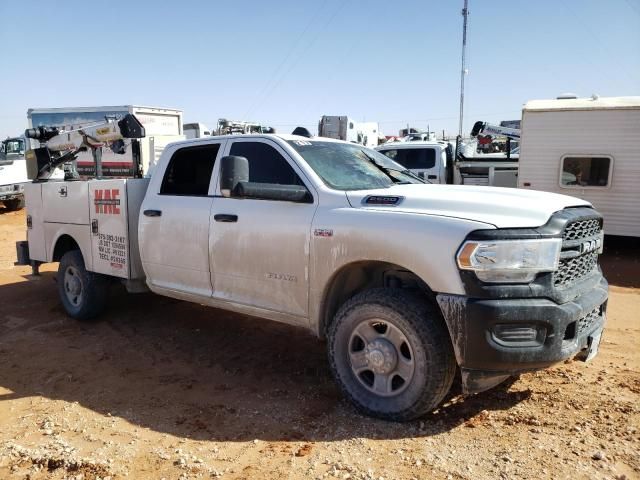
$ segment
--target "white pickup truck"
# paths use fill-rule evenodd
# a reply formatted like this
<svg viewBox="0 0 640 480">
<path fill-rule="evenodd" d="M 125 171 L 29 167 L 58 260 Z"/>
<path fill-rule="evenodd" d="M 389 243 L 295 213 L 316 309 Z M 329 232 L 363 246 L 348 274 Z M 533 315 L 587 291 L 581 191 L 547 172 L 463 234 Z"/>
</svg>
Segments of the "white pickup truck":
<svg viewBox="0 0 640 480">
<path fill-rule="evenodd" d="M 485 154 L 477 156 L 465 156 L 461 154 L 454 160 L 454 146 L 447 142 L 432 140 L 412 140 L 400 142 L 392 142 L 376 147 L 377 150 L 403 166 L 429 183 L 482 186 L 517 187 L 518 161 L 517 155 L 507 159 L 505 155 Z"/>
<path fill-rule="evenodd" d="M 586 360 L 596 354 L 604 323 L 608 289 L 597 263 L 602 243 L 602 217 L 585 201 L 567 196 L 514 189 L 464 186 L 429 185 L 383 155 L 363 146 L 329 139 L 272 134 L 196 138 L 167 145 L 151 178 L 36 182 L 26 185 L 28 242 L 18 242 L 18 263 L 35 266 L 43 262 L 60 262 L 57 277 L 60 300 L 70 316 L 83 320 L 97 316 L 108 303 L 108 283 L 119 280 L 134 292 L 146 287 L 158 294 L 300 326 L 327 340 L 330 366 L 343 393 L 365 414 L 398 421 L 419 417 L 437 406 L 448 392 L 459 367 L 465 393 L 481 392 L 520 372 L 539 369 L 575 356 Z"/>
</svg>

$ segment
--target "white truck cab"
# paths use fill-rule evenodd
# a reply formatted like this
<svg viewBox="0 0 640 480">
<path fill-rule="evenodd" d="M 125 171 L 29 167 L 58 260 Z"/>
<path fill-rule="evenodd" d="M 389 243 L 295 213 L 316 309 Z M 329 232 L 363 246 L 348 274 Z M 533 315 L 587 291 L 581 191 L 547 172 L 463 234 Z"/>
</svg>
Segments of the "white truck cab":
<svg viewBox="0 0 640 480">
<path fill-rule="evenodd" d="M 21 137 L 3 139 L 0 145 L 0 202 L 4 203 L 5 208 L 10 211 L 19 209 L 24 206 L 23 189 L 23 185 L 28 181 L 24 156 L 25 150 L 25 140 Z"/>
<path fill-rule="evenodd" d="M 406 142 L 395 142 L 384 144 L 375 149 L 430 183 L 452 183 L 453 161 L 453 152 L 447 143 L 442 141 L 428 141 L 415 140 Z M 447 173 L 448 169 L 451 177 L 448 181 Z"/>
<path fill-rule="evenodd" d="M 416 418 L 435 408 L 449 391 L 457 368 L 461 369 L 464 392 L 480 392 L 521 371 L 542 368 L 571 357 L 591 358 L 597 351 L 606 311 L 607 285 L 597 265 L 603 218 L 586 202 L 572 197 L 513 189 L 426 184 L 390 158 L 361 145 L 335 140 L 291 135 L 255 134 L 200 138 L 167 145 L 151 178 L 31 183 L 26 190 L 29 241 L 17 243 L 20 265 L 59 261 L 58 288 L 61 302 L 69 315 L 82 320 L 94 317 L 109 304 L 107 284 L 118 279 L 137 292 L 142 285 L 158 294 L 304 327 L 328 341 L 329 361 L 338 385 L 355 406 L 369 415 L 396 420 Z"/>
<path fill-rule="evenodd" d="M 4 203 L 5 208 L 10 211 L 17 210 L 24 207 L 24 186 L 30 182 L 27 173 L 25 154 L 25 148 L 26 142 L 23 136 L 6 138 L 0 144 L 0 202 Z M 56 169 L 52 176 L 54 178 L 60 179 L 65 176 L 61 169 Z"/>
</svg>

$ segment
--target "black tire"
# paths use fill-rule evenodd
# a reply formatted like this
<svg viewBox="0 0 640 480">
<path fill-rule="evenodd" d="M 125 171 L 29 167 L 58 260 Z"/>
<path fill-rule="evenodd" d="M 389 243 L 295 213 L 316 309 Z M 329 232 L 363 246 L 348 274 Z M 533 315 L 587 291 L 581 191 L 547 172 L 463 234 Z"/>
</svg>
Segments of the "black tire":
<svg viewBox="0 0 640 480">
<path fill-rule="evenodd" d="M 79 320 L 90 320 L 99 315 L 105 308 L 108 297 L 109 282 L 107 277 L 86 270 L 82 254 L 79 250 L 73 250 L 64 254 L 60 261 L 57 276 L 58 291 L 60 299 L 68 315 Z"/>
<path fill-rule="evenodd" d="M 438 406 L 450 389 L 455 375 L 456 363 L 450 338 L 440 312 L 420 296 L 399 289 L 379 288 L 357 294 L 343 305 L 337 313 L 328 333 L 328 351 L 330 366 L 338 384 L 346 397 L 364 414 L 383 419 L 397 421 L 408 421 L 422 416 Z M 367 333 L 372 327 L 378 336 L 371 342 L 367 343 L 360 334 L 362 326 Z M 352 366 L 353 354 L 363 360 L 366 366 L 356 372 Z M 387 390 L 383 395 L 372 390 L 378 385 L 384 385 Z M 401 346 L 393 353 L 386 344 L 395 344 L 388 337 Z M 381 371 L 375 372 L 374 368 L 385 369 L 394 365 L 398 365 L 388 373 Z M 401 361 L 405 366 L 404 371 L 398 374 Z M 379 376 L 387 379 L 377 383 Z M 413 368 L 406 367 L 412 363 Z"/>
<path fill-rule="evenodd" d="M 25 204 L 24 202 L 24 198 L 13 198 L 15 199 L 5 200 L 3 201 L 5 208 L 9 211 L 15 211 L 24 208 Z"/>
</svg>

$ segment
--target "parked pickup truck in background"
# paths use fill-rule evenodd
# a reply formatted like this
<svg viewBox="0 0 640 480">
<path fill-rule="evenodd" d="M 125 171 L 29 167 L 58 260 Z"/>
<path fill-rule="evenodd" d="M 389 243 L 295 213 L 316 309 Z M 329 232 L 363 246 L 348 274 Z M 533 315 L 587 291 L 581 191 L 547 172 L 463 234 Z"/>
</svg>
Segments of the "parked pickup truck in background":
<svg viewBox="0 0 640 480">
<path fill-rule="evenodd" d="M 448 142 L 431 140 L 423 141 L 390 142 L 377 147 L 376 150 L 395 161 L 430 183 L 480 186 L 517 187 L 518 163 L 517 156 L 509 158 L 501 154 L 483 154 L 476 156 L 466 156 L 459 154 L 458 159 L 454 158 L 454 146 Z"/>
<path fill-rule="evenodd" d="M 118 279 L 134 292 L 148 288 L 158 294 L 300 326 L 327 340 L 330 367 L 344 395 L 366 414 L 393 420 L 414 419 L 437 407 L 449 390 L 459 367 L 465 393 L 481 392 L 520 372 L 544 368 L 576 355 L 585 360 L 596 354 L 605 319 L 608 289 L 597 262 L 602 245 L 602 217 L 585 201 L 568 196 L 513 189 L 428 184 L 382 154 L 360 145 L 334 140 L 291 135 L 261 134 L 200 138 L 167 145 L 151 178 L 27 183 L 28 242 L 18 242 L 19 263 L 60 262 L 57 276 L 60 299 L 68 315 L 83 320 L 94 317 L 109 304 L 108 285 Z"/>
</svg>

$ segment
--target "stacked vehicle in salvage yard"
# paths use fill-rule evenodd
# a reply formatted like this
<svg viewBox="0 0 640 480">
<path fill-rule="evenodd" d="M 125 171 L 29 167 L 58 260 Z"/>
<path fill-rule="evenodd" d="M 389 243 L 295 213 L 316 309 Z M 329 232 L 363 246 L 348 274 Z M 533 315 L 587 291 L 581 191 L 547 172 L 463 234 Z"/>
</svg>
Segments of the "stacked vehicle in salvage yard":
<svg viewBox="0 0 640 480">
<path fill-rule="evenodd" d="M 71 159 L 81 150 L 91 150 L 99 172 L 100 149 L 125 139 L 144 137 L 144 127 L 130 115 L 67 133 L 44 127 L 26 133 L 42 143 L 27 156 L 34 182 L 26 186 L 28 241 L 17 243 L 19 263 L 37 268 L 42 263 L 59 261 L 58 288 L 61 302 L 69 316 L 84 320 L 97 316 L 108 304 L 108 284 L 119 280 L 132 292 L 148 289 L 158 294 L 304 327 L 328 341 L 329 362 L 335 379 L 346 397 L 365 414 L 393 420 L 412 420 L 437 407 L 448 393 L 459 367 L 465 393 L 481 392 L 520 372 L 539 369 L 576 356 L 587 361 L 597 354 L 606 314 L 607 284 L 597 263 L 602 247 L 602 217 L 586 201 L 564 195 L 485 187 L 429 185 L 385 156 L 360 145 L 302 136 L 268 134 L 210 137 L 172 143 L 165 148 L 151 178 L 45 181 L 52 168 Z"/>
</svg>

